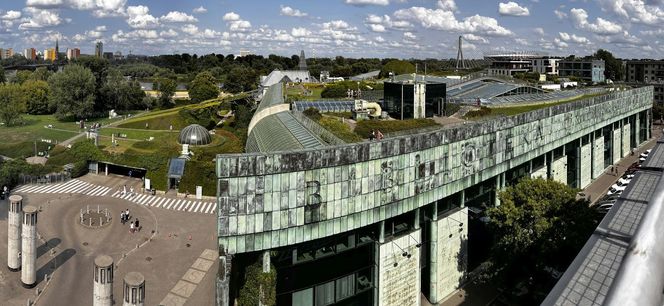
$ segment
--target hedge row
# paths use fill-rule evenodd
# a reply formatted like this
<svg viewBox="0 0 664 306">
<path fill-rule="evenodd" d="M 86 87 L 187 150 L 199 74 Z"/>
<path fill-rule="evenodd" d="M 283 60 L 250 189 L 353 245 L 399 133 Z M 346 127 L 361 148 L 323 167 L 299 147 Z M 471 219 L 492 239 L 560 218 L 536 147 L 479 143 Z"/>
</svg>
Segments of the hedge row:
<svg viewBox="0 0 664 306">
<path fill-rule="evenodd" d="M 416 129 L 438 125 L 433 119 L 410 119 L 408 120 L 363 120 L 358 122 L 353 132 L 363 138 L 368 138 L 369 134 L 374 130 L 380 130 L 383 134 L 406 130 Z"/>
</svg>

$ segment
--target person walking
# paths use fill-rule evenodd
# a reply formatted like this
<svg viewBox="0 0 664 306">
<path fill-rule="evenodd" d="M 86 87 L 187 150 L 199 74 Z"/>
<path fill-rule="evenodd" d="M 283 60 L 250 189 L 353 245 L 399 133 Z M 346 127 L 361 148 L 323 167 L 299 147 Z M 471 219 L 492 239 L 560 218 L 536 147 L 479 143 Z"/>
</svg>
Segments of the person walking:
<svg viewBox="0 0 664 306">
<path fill-rule="evenodd" d="M 125 219 L 124 221 L 125 217 L 125 213 L 126 212 L 122 211 L 120 216 L 121 224 L 122 224 L 124 225 L 125 221 L 124 223 Z"/>
<path fill-rule="evenodd" d="M 131 233 L 133 234 L 135 229 L 134 224 L 133 222 L 130 222 L 130 233 Z"/>
<path fill-rule="evenodd" d="M 133 196 L 134 194 L 134 188 L 132 185 L 130 188 L 130 195 Z"/>
<path fill-rule="evenodd" d="M 140 231 L 139 220 L 140 219 L 136 218 L 134 228 L 135 226 L 135 231 Z"/>
<path fill-rule="evenodd" d="M 129 210 L 127 207 L 125 214 L 125 221 L 128 221 L 130 219 Z"/>
</svg>

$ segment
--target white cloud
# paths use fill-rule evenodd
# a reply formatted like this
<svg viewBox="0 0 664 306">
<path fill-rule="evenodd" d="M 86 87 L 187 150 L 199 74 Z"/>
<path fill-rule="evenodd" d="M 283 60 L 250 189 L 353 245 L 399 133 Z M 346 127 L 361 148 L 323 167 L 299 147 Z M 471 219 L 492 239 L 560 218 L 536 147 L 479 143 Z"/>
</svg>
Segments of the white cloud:
<svg viewBox="0 0 664 306">
<path fill-rule="evenodd" d="M 139 41 L 147 43 L 151 43 L 158 39 L 160 39 L 158 34 L 156 30 L 139 29 L 129 32 L 125 32 L 120 30 L 115 34 L 112 35 L 112 39 L 114 42 L 123 43 L 129 41 Z"/>
<path fill-rule="evenodd" d="M 341 20 L 332 20 L 334 21 L 327 22 L 322 24 L 323 28 L 328 29 L 340 30 L 341 29 L 347 29 L 351 26 L 345 21 Z"/>
<path fill-rule="evenodd" d="M 19 11 L 15 11 L 11 10 L 6 12 L 1 16 L 0 15 L 0 19 L 5 20 L 16 20 L 20 18 L 21 16 L 21 12 Z"/>
<path fill-rule="evenodd" d="M 523 38 L 516 38 L 514 39 L 517 44 L 525 46 L 529 46 L 530 44 L 528 40 Z"/>
<path fill-rule="evenodd" d="M 169 29 L 165 31 L 161 31 L 159 34 L 160 37 L 169 38 L 174 38 L 179 36 L 178 32 L 172 29 Z"/>
<path fill-rule="evenodd" d="M 495 36 L 508 36 L 513 35 L 513 32 L 499 25 L 496 19 L 478 15 L 474 15 L 463 19 L 463 21 L 458 21 L 452 12 L 439 9 L 429 9 L 421 7 L 412 7 L 408 9 L 401 9 L 395 12 L 394 16 L 400 19 L 418 21 L 424 28 L 447 31 Z"/>
<path fill-rule="evenodd" d="M 479 43 L 488 44 L 489 42 L 486 38 L 473 34 L 466 34 L 462 37 L 467 41 L 469 41 Z"/>
<path fill-rule="evenodd" d="M 127 11 L 128 17 L 127 22 L 130 27 L 137 29 L 145 29 L 154 28 L 158 26 L 159 22 L 157 18 L 149 14 L 149 7 L 140 5 L 138 6 L 131 6 L 127 7 Z"/>
<path fill-rule="evenodd" d="M 93 15 L 97 17 L 125 16 L 125 7 L 127 0 L 67 0 L 70 7 L 74 9 L 81 10 L 91 10 Z"/>
<path fill-rule="evenodd" d="M 308 14 L 301 11 L 297 9 L 292 8 L 288 6 L 281 6 L 280 9 L 280 14 L 285 16 L 298 17 L 306 17 Z"/>
<path fill-rule="evenodd" d="M 568 14 L 564 12 L 556 9 L 555 11 L 554 9 L 554 14 L 558 17 L 556 18 L 563 19 L 567 18 Z"/>
<path fill-rule="evenodd" d="M 448 11 L 456 11 L 459 9 L 458 8 L 454 0 L 439 0 L 437 3 L 438 8 Z"/>
<path fill-rule="evenodd" d="M 664 20 L 664 9 L 662 8 L 663 2 L 661 1 L 626 0 L 597 0 L 605 11 L 609 11 L 634 23 L 640 23 L 650 25 L 660 25 Z"/>
<path fill-rule="evenodd" d="M 510 16 L 529 16 L 530 14 L 529 9 L 525 7 L 522 7 L 518 4 L 514 2 L 510 1 L 511 2 L 503 3 L 499 3 L 499 12 L 501 15 Z"/>
<path fill-rule="evenodd" d="M 562 42 L 559 38 L 555 38 L 554 41 L 554 45 L 559 49 L 564 49 L 569 47 L 569 45 L 563 41 Z"/>
<path fill-rule="evenodd" d="M 95 29 L 95 31 L 101 32 L 105 32 L 107 31 L 107 27 L 103 25 L 101 26 L 97 26 Z"/>
<path fill-rule="evenodd" d="M 541 35 L 545 35 L 544 29 L 540 27 L 536 27 L 538 28 L 534 28 L 533 31 L 538 34 Z"/>
<path fill-rule="evenodd" d="M 389 5 L 389 0 L 345 0 L 345 3 L 348 4 L 356 6 L 361 6 L 374 5 L 385 6 Z"/>
<path fill-rule="evenodd" d="M 193 12 L 193 13 L 200 14 L 207 13 L 208 10 L 205 7 L 201 6 L 199 7 L 194 9 Z"/>
<path fill-rule="evenodd" d="M 229 12 L 224 15 L 222 19 L 225 21 L 236 21 L 240 20 L 240 15 L 233 12 Z"/>
<path fill-rule="evenodd" d="M 407 40 L 416 40 L 417 38 L 417 36 L 411 32 L 404 32 L 403 34 L 403 38 Z"/>
<path fill-rule="evenodd" d="M 166 15 L 159 18 L 160 21 L 168 22 L 173 23 L 193 23 L 198 21 L 198 19 L 192 16 L 182 12 L 176 11 L 171 11 Z"/>
<path fill-rule="evenodd" d="M 22 23 L 19 25 L 19 29 L 24 30 L 33 30 L 57 26 L 63 23 L 63 19 L 59 15 L 57 12 L 49 10 L 44 10 L 30 7 L 26 7 L 24 10 L 31 16 L 22 19 Z"/>
<path fill-rule="evenodd" d="M 63 5 L 64 5 L 64 0 L 26 0 L 26 6 L 28 7 L 49 8 L 59 7 Z"/>
<path fill-rule="evenodd" d="M 380 16 L 371 14 L 365 19 L 365 23 L 371 31 L 380 33 L 385 32 L 389 29 L 400 30 L 406 30 L 412 28 L 412 24 L 410 22 L 403 20 L 393 20 L 389 15 Z"/>
<path fill-rule="evenodd" d="M 292 28 L 291 33 L 292 36 L 297 38 L 298 37 L 306 37 L 311 35 L 311 31 L 303 27 L 300 27 L 296 28 Z"/>
<path fill-rule="evenodd" d="M 592 23 L 588 21 L 588 16 L 587 12 L 583 9 L 577 8 L 572 8 L 570 11 L 570 17 L 573 22 L 576 28 L 585 30 L 593 33 L 599 35 L 610 35 L 617 34 L 622 32 L 622 27 L 617 24 L 599 17 Z"/>
<path fill-rule="evenodd" d="M 569 34 L 565 32 L 559 32 L 559 36 L 561 41 L 568 42 L 573 42 L 579 44 L 589 44 L 590 42 L 586 37 L 578 36 L 574 34 Z"/>
<path fill-rule="evenodd" d="M 381 43 L 385 42 L 385 39 L 384 38 L 380 36 L 376 36 L 374 39 L 376 42 Z"/>
</svg>

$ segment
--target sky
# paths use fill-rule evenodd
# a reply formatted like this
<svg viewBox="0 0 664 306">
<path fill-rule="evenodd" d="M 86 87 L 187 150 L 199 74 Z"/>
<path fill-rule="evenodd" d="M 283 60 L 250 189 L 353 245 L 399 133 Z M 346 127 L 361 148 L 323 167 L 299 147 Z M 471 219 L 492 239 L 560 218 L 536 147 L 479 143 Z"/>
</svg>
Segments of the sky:
<svg viewBox="0 0 664 306">
<path fill-rule="evenodd" d="M 181 53 L 200 54 L 238 54 L 242 50 L 264 55 L 275 54 L 289 56 L 304 50 L 308 57 L 344 57 L 456 58 L 459 35 L 463 37 L 463 50 L 465 58 L 480 58 L 486 53 L 512 51 L 534 51 L 554 55 L 588 55 L 603 47 L 621 58 L 664 58 L 664 45 L 659 46 L 664 37 L 664 0 L 520 0 L 514 1 L 466 0 L 186 0 L 0 0 L 0 48 L 14 48 L 15 52 L 31 47 L 40 51 L 53 46 L 58 38 L 61 52 L 69 48 L 80 48 L 83 54 L 93 54 L 96 40 L 104 42 L 104 51 L 149 55 Z"/>
</svg>

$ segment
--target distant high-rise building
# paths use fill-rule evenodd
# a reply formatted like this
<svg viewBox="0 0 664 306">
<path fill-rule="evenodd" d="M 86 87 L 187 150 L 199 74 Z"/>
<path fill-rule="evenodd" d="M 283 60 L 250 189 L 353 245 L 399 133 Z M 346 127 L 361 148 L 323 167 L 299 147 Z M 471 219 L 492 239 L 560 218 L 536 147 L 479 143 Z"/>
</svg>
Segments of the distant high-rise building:
<svg viewBox="0 0 664 306">
<path fill-rule="evenodd" d="M 71 60 L 75 59 L 78 59 L 80 56 L 80 49 L 78 48 L 75 48 L 71 49 L 67 49 L 67 59 L 71 61 Z"/>
<path fill-rule="evenodd" d="M 0 59 L 4 59 L 11 58 L 14 54 L 13 49 L 11 48 L 5 49 L 1 49 L 0 47 Z"/>
<path fill-rule="evenodd" d="M 299 60 L 299 65 L 298 63 L 299 70 L 303 70 L 301 71 L 307 70 L 307 66 L 305 56 L 304 50 L 301 50 L 301 52 Z"/>
<path fill-rule="evenodd" d="M 102 58 L 104 53 L 103 50 L 103 42 L 100 41 L 96 43 L 95 50 L 95 57 L 100 58 Z"/>
<path fill-rule="evenodd" d="M 251 51 L 247 50 L 241 50 L 239 56 L 239 57 L 243 57 L 249 55 L 253 54 L 252 53 Z"/>
<path fill-rule="evenodd" d="M 59 54 L 59 43 L 58 39 L 56 39 L 55 48 L 55 58 L 57 61 Z"/>
<path fill-rule="evenodd" d="M 44 50 L 43 57 L 44 61 L 55 61 L 57 58 L 57 56 L 54 48 L 51 48 Z"/>
<path fill-rule="evenodd" d="M 113 60 L 114 56 L 113 52 L 104 52 L 102 56 L 104 58 L 108 60 Z"/>
<path fill-rule="evenodd" d="M 24 50 L 23 55 L 26 59 L 32 60 L 36 60 L 37 58 L 37 50 L 33 48 L 28 48 Z"/>
</svg>

